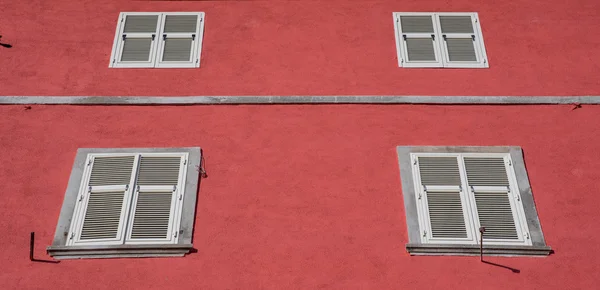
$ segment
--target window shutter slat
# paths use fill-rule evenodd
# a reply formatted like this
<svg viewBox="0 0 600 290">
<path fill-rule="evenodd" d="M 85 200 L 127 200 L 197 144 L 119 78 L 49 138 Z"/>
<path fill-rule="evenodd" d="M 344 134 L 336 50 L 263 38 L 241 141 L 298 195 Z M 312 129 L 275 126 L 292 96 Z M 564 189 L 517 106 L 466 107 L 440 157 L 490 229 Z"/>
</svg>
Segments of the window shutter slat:
<svg viewBox="0 0 600 290">
<path fill-rule="evenodd" d="M 117 192 L 91 192 L 89 198 L 80 239 L 83 240 L 109 238 L 116 238 L 117 236 L 124 197 L 124 191 Z"/>
<path fill-rule="evenodd" d="M 407 38 L 406 41 L 407 52 L 409 61 L 435 61 L 436 59 L 433 41 L 431 38 Z"/>
<path fill-rule="evenodd" d="M 88 194 L 86 210 L 81 231 L 80 240 L 104 239 L 109 238 L 117 238 L 122 213 L 125 194 L 125 190 L 107 191 L 94 191 L 96 187 L 121 185 L 124 187 L 129 184 L 133 168 L 135 156 L 121 156 L 117 157 L 98 157 L 94 158 L 90 177 L 88 184 L 91 188 Z"/>
<path fill-rule="evenodd" d="M 442 33 L 466 33 L 470 34 L 474 33 L 471 16 L 439 16 L 440 24 Z"/>
<path fill-rule="evenodd" d="M 430 16 L 400 16 L 400 20 L 402 28 L 402 33 L 433 33 L 434 31 L 432 17 Z"/>
<path fill-rule="evenodd" d="M 180 167 L 181 157 L 154 157 L 142 156 L 140 159 L 140 166 L 136 184 L 140 186 L 153 185 L 178 185 L 178 180 Z"/>
<path fill-rule="evenodd" d="M 171 205 L 173 196 L 173 192 L 139 192 L 137 202 L 131 237 L 134 239 L 141 238 L 167 238 L 171 212 Z"/>
<path fill-rule="evenodd" d="M 477 61 L 477 57 L 475 49 L 473 40 L 469 38 L 447 38 L 446 43 L 448 52 L 448 56 L 450 61 Z"/>
<path fill-rule="evenodd" d="M 461 197 L 459 192 L 427 192 L 427 199 L 432 235 L 433 238 L 467 238 L 467 233 L 464 218 L 464 213 L 462 207 Z"/>
<path fill-rule="evenodd" d="M 197 15 L 166 15 L 164 30 L 165 33 L 192 33 L 196 32 L 198 17 Z"/>
<path fill-rule="evenodd" d="M 503 158 L 490 158 L 466 157 L 464 159 L 467 176 L 467 181 L 470 186 L 501 186 L 508 187 L 509 183 L 505 165 Z"/>
<path fill-rule="evenodd" d="M 100 186 L 121 185 L 125 185 L 129 184 L 132 172 L 134 160 L 134 156 L 124 156 L 120 157 L 95 157 L 89 182 L 89 186 Z"/>
<path fill-rule="evenodd" d="M 478 214 L 478 215 L 481 226 L 485 227 L 484 238 L 499 239 L 518 239 L 516 228 L 510 203 L 508 193 L 496 193 L 474 192 Z"/>
<path fill-rule="evenodd" d="M 455 157 L 419 157 L 418 162 L 422 185 L 460 186 L 461 185 L 461 181 L 457 158 Z"/>
<path fill-rule="evenodd" d="M 152 46 L 152 38 L 129 38 L 124 41 L 124 45 L 122 54 L 121 61 L 149 61 L 150 57 L 150 54 Z"/>
<path fill-rule="evenodd" d="M 158 21 L 158 15 L 128 15 L 125 19 L 125 25 L 123 31 L 125 33 L 156 33 Z"/>
<path fill-rule="evenodd" d="M 162 61 L 190 61 L 190 57 L 192 49 L 192 38 L 166 38 L 164 46 L 164 51 Z"/>
<path fill-rule="evenodd" d="M 169 226 L 172 220 L 174 214 L 171 210 L 175 192 L 175 190 L 163 191 L 158 192 L 154 191 L 144 191 L 144 186 L 174 186 L 178 185 L 181 166 L 181 157 L 167 157 L 141 156 L 140 163 L 137 179 L 137 184 L 140 188 L 137 197 L 133 222 L 131 236 L 132 239 L 164 239 L 169 237 Z"/>
</svg>

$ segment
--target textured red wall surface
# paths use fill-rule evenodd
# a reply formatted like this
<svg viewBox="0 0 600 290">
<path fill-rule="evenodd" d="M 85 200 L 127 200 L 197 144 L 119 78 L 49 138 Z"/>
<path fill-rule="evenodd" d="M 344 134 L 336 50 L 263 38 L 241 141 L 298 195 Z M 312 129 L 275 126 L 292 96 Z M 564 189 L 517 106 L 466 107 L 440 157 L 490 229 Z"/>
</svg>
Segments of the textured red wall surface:
<svg viewBox="0 0 600 290">
<path fill-rule="evenodd" d="M 600 149 L 600 106 L 586 106 L 572 111 L 570 106 L 446 106 L 392 105 L 382 106 L 324 105 L 316 106 L 137 106 L 34 106 L 28 111 L 22 106 L 0 106 L 0 183 L 2 187 L 0 210 L 1 283 L 3 289 L 259 289 L 452 289 L 594 289 L 600 281 L 600 250 L 597 220 L 600 195 L 598 156 Z M 33 263 L 28 260 L 29 231 L 37 232 L 36 257 L 47 258 L 44 249 L 52 240 L 76 150 L 81 147 L 171 147 L 198 146 L 203 148 L 209 177 L 201 181 L 195 222 L 194 245 L 198 252 L 182 258 L 110 259 L 69 260 L 57 264 Z M 396 150 L 397 145 L 515 145 L 522 146 L 540 220 L 546 240 L 557 253 L 545 258 L 511 258 L 489 257 L 491 261 L 522 270 L 520 274 L 479 262 L 479 257 L 411 257 L 406 252 L 407 234 Z"/>
<path fill-rule="evenodd" d="M 600 39 L 594 35 L 600 25 L 600 0 L 549 1 L 535 0 L 491 1 L 486 0 L 370 1 L 135 1 L 110 0 L 16 1 L 0 0 L 0 32 L 3 42 L 14 45 L 11 49 L 0 48 L 0 95 L 149 95 L 153 96 L 206 95 L 477 95 L 599 95 Z M 108 69 L 118 14 L 124 11 L 201 11 L 207 13 L 200 69 Z M 404 69 L 397 66 L 396 52 L 392 14 L 396 12 L 479 12 L 490 65 L 490 69 Z"/>
</svg>

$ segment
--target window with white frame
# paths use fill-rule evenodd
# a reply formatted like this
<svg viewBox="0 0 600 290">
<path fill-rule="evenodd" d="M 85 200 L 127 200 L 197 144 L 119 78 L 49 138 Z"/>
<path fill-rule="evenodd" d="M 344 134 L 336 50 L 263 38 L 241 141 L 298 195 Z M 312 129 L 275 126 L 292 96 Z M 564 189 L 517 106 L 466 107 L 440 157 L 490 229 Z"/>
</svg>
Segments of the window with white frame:
<svg viewBox="0 0 600 290">
<path fill-rule="evenodd" d="M 497 147 L 397 147 L 401 165 L 401 174 L 411 241 L 411 245 L 407 245 L 409 252 L 417 254 L 435 253 L 458 254 L 472 253 L 477 250 L 482 241 L 486 249 L 493 249 L 495 254 L 525 255 L 548 254 L 549 248 L 545 246 L 522 159 L 518 154 L 521 148 Z M 408 213 L 416 213 L 412 217 Z"/>
<path fill-rule="evenodd" d="M 485 48 L 477 13 L 427 13 L 417 12 L 413 13 L 395 12 L 394 17 L 398 61 L 400 67 L 416 67 L 420 68 L 435 67 L 460 68 L 485 68 L 489 67 Z"/>
<path fill-rule="evenodd" d="M 151 149 L 138 150 L 134 149 L 124 150 L 90 150 L 78 154 L 67 192 L 53 246 L 48 249 L 52 256 L 69 257 L 69 248 L 75 248 L 77 257 L 102 256 L 102 252 L 97 252 L 98 248 L 111 249 L 114 256 L 128 256 L 133 252 L 116 252 L 120 246 L 127 245 L 129 250 L 133 250 L 137 256 L 167 255 L 159 246 L 179 245 L 179 251 L 172 255 L 184 255 L 191 247 L 191 228 L 195 203 L 195 189 L 198 179 L 196 170 L 190 170 L 191 163 L 199 167 L 200 155 L 199 148 L 163 149 L 164 150 Z M 148 250 L 148 245 L 158 247 L 157 251 Z M 147 246 L 135 252 L 135 246 Z M 90 252 L 84 254 L 82 247 Z M 77 162 L 83 162 L 83 166 L 78 166 Z"/>
<path fill-rule="evenodd" d="M 178 12 L 161 13 L 141 12 L 122 12 L 119 18 L 109 67 L 120 68 L 190 68 L 199 67 L 203 35 L 204 13 Z"/>
</svg>

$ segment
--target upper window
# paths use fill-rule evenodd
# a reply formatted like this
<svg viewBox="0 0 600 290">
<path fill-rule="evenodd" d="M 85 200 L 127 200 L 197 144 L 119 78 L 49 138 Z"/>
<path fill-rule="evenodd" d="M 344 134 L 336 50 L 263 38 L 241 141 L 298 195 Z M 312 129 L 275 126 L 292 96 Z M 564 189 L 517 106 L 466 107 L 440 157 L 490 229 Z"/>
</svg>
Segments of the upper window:
<svg viewBox="0 0 600 290">
<path fill-rule="evenodd" d="M 192 68 L 200 66 L 200 58 L 203 34 L 204 13 L 173 12 L 165 13 L 124 12 L 120 14 L 118 23 L 109 67 L 124 68 Z"/>
<path fill-rule="evenodd" d="M 407 247 L 411 254 L 477 254 L 481 241 L 486 252 L 491 254 L 522 255 L 548 254 L 549 250 L 544 241 L 525 170 L 520 148 L 514 147 L 398 147 L 404 196 L 411 242 Z"/>
<path fill-rule="evenodd" d="M 399 13 L 394 13 L 397 52 L 399 67 L 417 67 L 421 68 L 428 67 L 469 68 L 488 68 L 487 58 L 477 13 Z"/>
<path fill-rule="evenodd" d="M 58 258 L 122 256 L 148 256 L 183 255 L 191 250 L 191 236 L 198 178 L 198 173 L 193 166 L 200 166 L 200 148 L 182 148 L 175 149 L 80 149 L 76 158 L 53 244 L 48 250 L 51 255 Z"/>
</svg>

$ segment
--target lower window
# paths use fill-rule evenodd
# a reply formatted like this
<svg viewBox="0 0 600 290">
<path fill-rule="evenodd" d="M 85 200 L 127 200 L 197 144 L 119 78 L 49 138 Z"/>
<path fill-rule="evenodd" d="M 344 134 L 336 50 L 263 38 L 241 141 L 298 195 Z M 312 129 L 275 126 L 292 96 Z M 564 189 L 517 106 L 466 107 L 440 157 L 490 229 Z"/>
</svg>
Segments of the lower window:
<svg viewBox="0 0 600 290">
<path fill-rule="evenodd" d="M 61 213 L 54 242 L 48 249 L 49 254 L 59 258 L 146 256 L 159 256 L 182 255 L 191 249 L 191 236 L 198 179 L 198 173 L 193 166 L 200 166 L 200 148 L 175 148 L 155 149 L 79 149 Z"/>
<path fill-rule="evenodd" d="M 540 226 L 525 170 L 521 149 L 517 147 L 398 147 L 398 152 L 410 240 L 407 249 L 412 254 L 479 254 L 479 244 L 483 242 L 484 252 L 489 254 L 510 255 L 547 255 L 551 249 L 546 246 Z"/>
</svg>

